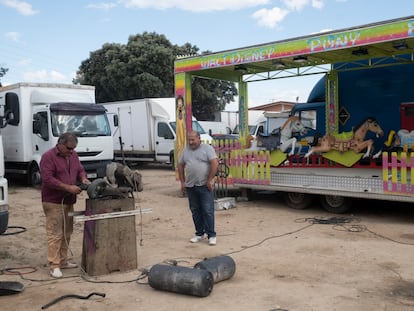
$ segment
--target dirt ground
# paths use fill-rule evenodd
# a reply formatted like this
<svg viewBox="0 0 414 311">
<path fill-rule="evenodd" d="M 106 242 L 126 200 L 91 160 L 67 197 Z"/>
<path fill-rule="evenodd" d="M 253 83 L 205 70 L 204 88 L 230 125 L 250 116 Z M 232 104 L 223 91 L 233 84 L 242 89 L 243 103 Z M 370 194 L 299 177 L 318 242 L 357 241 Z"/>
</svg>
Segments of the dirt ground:
<svg viewBox="0 0 414 311">
<path fill-rule="evenodd" d="M 278 194 L 263 193 L 254 201 L 239 201 L 234 208 L 216 211 L 217 246 L 209 246 L 206 241 L 195 244 L 188 242 L 194 231 L 186 197 L 182 196 L 173 172 L 165 167 L 148 166 L 140 168 L 144 182 L 144 191 L 136 195 L 138 207 L 152 212 L 136 216 L 138 269 L 132 271 L 112 273 L 95 277 L 88 276 L 78 268 L 64 271 L 64 278 L 56 280 L 50 278 L 45 264 L 46 252 L 45 221 L 41 206 L 39 191 L 11 182 L 10 193 L 10 217 L 9 226 L 24 227 L 26 232 L 0 236 L 0 281 L 17 281 L 25 286 L 19 294 L 0 296 L 0 310 L 41 310 L 42 306 L 63 295 L 77 295 L 86 296 L 94 292 L 105 293 L 105 297 L 93 296 L 86 300 L 73 298 L 64 299 L 46 309 L 51 310 L 199 310 L 268 310 L 296 310 L 301 311 L 318 310 L 414 310 L 414 205 L 387 202 L 359 201 L 351 214 L 341 215 L 336 220 L 345 222 L 344 226 L 323 222 L 336 215 L 326 213 L 317 203 L 307 210 L 294 210 L 286 207 Z M 142 271 L 160 263 L 176 262 L 180 266 L 191 267 L 201 259 L 227 254 L 235 261 L 236 271 L 232 278 L 215 284 L 209 297 L 199 297 L 157 290 L 149 286 L 147 277 L 140 278 Z M 71 243 L 74 261 L 80 264 L 82 255 L 83 223 L 76 223 Z M 85 191 L 78 200 L 75 210 L 85 210 Z"/>
</svg>

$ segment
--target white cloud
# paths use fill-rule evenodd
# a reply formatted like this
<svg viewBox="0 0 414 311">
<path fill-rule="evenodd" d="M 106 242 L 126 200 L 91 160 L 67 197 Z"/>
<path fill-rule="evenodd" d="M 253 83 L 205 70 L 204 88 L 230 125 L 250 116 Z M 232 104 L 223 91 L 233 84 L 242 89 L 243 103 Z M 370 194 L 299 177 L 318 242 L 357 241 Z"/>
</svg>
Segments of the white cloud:
<svg viewBox="0 0 414 311">
<path fill-rule="evenodd" d="M 49 74 L 50 78 L 54 81 L 62 81 L 66 80 L 66 76 L 59 72 L 54 70 L 50 71 Z"/>
<path fill-rule="evenodd" d="M 37 81 L 41 80 L 43 81 L 47 76 L 47 71 L 45 70 L 38 70 L 40 71 L 30 72 L 25 72 L 23 75 L 25 81 Z"/>
<path fill-rule="evenodd" d="M 324 0 L 312 0 L 312 7 L 318 9 L 322 9 L 324 6 Z"/>
<path fill-rule="evenodd" d="M 300 11 L 310 4 L 313 8 L 315 8 L 320 9 L 324 7 L 324 1 L 326 0 L 282 0 L 285 6 L 290 10 Z"/>
<path fill-rule="evenodd" d="M 118 6 L 117 5 L 117 4 L 113 2 L 105 2 L 107 3 L 102 2 L 100 3 L 96 3 L 87 5 L 87 8 L 96 9 L 100 9 L 107 10 L 111 9 Z"/>
<path fill-rule="evenodd" d="M 4 0 L 2 1 L 5 6 L 15 9 L 21 14 L 26 16 L 33 15 L 38 14 L 36 13 L 40 12 L 33 9 L 31 4 L 26 2 L 14 0 Z"/>
<path fill-rule="evenodd" d="M 306 5 L 308 5 L 310 0 L 283 0 L 283 2 L 288 9 L 293 10 L 299 11 L 303 9 Z"/>
<path fill-rule="evenodd" d="M 232 10 L 236 10 L 258 6 L 268 4 L 271 0 L 217 0 L 199 1 L 177 0 L 120 0 L 120 3 L 124 4 L 125 7 L 130 8 L 143 8 L 166 9 L 175 8 L 188 11 L 201 12 L 213 11 Z"/>
<path fill-rule="evenodd" d="M 19 40 L 21 36 L 21 34 L 17 32 L 8 32 L 4 35 L 7 36 L 5 37 L 15 42 L 19 42 Z"/>
<path fill-rule="evenodd" d="M 37 70 L 39 71 L 29 72 L 25 72 L 23 75 L 24 81 L 37 82 L 61 82 L 65 80 L 66 80 L 66 76 L 57 71 L 51 70 L 52 71 L 42 70 Z"/>
<path fill-rule="evenodd" d="M 252 16 L 253 18 L 257 20 L 258 25 L 270 28 L 273 28 L 285 18 L 289 12 L 288 10 L 281 9 L 277 7 L 275 7 L 271 9 L 261 9 L 255 12 Z"/>
</svg>

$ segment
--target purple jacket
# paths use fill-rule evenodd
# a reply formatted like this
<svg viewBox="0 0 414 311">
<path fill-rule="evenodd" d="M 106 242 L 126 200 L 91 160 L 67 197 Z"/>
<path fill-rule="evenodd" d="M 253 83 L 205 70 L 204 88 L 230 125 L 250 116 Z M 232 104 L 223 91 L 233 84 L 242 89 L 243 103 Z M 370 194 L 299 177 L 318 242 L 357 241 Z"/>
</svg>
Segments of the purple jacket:
<svg viewBox="0 0 414 311">
<path fill-rule="evenodd" d="M 62 183 L 74 185 L 82 180 L 87 175 L 79 160 L 78 154 L 74 151 L 67 157 L 61 156 L 56 146 L 43 154 L 40 163 L 40 171 L 42 179 L 41 192 L 41 196 L 42 202 L 61 204 L 64 198 L 63 204 L 74 204 L 76 201 L 76 195 L 70 194 L 59 189 L 58 185 Z"/>
</svg>

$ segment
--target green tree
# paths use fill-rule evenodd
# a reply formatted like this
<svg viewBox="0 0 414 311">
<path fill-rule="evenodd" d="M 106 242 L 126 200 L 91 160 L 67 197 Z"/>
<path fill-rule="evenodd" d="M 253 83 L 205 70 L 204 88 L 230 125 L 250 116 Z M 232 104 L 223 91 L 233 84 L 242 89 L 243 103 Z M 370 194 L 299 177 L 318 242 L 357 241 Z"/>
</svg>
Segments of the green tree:
<svg viewBox="0 0 414 311">
<path fill-rule="evenodd" d="M 234 96 L 238 94 L 237 89 L 234 84 L 235 83 L 220 80 L 197 78 L 197 77 L 192 80 L 192 101 L 193 115 L 199 120 L 210 120 L 214 121 L 214 113 L 224 110 L 226 105 L 234 100 Z"/>
<path fill-rule="evenodd" d="M 9 69 L 8 68 L 0 67 L 0 78 L 1 78 L 6 74 Z M 2 85 L 0 80 L 0 82 L 0 88 Z"/>
<path fill-rule="evenodd" d="M 77 78 L 72 82 L 76 83 L 94 85 L 96 89 L 96 102 L 103 102 L 136 99 L 141 98 L 174 97 L 174 61 L 178 55 L 197 54 L 198 48 L 186 42 L 183 46 L 174 45 L 163 35 L 152 32 L 143 32 L 145 33 L 130 36 L 126 45 L 105 43 L 100 49 L 90 53 L 90 57 L 82 62 L 77 73 Z M 193 78 L 193 112 L 195 116 L 207 120 L 212 118 L 214 112 L 223 110 L 226 104 L 234 100 L 237 90 L 233 83 L 215 80 Z"/>
</svg>

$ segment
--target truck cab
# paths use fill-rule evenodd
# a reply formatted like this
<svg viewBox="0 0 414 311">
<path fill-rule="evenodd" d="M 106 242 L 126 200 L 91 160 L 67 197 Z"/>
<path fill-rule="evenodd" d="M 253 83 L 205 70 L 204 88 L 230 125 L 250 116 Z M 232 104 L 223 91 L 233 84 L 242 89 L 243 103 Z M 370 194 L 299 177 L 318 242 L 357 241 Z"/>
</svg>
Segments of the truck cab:
<svg viewBox="0 0 414 311">
<path fill-rule="evenodd" d="M 76 151 L 82 164 L 90 179 L 101 178 L 106 175 L 106 166 L 113 160 L 113 151 L 112 138 L 105 108 L 101 105 L 95 103 L 95 88 L 91 86 L 72 85 L 66 84 L 32 83 L 18 83 L 0 88 L 0 96 L 4 97 L 6 107 L 16 107 L 13 113 L 13 120 L 9 121 L 3 132 L 5 170 L 6 176 L 24 176 L 29 186 L 38 186 L 41 182 L 39 165 L 42 154 L 47 150 L 55 146 L 60 135 L 65 132 L 73 132 L 78 138 L 78 143 Z"/>
</svg>

